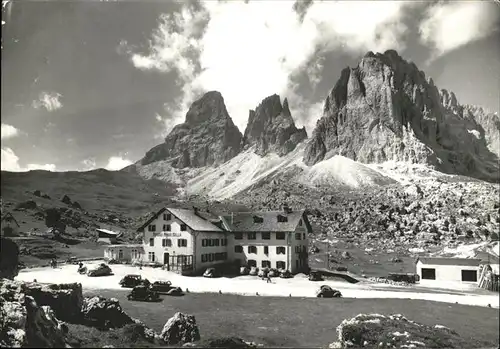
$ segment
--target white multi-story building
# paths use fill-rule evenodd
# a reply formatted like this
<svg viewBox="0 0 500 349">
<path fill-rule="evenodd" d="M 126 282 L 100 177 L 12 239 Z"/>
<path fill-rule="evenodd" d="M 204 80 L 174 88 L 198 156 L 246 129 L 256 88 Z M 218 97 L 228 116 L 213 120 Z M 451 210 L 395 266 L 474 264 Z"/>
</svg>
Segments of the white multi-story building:
<svg viewBox="0 0 500 349">
<path fill-rule="evenodd" d="M 308 246 L 308 238 L 311 228 L 304 210 L 292 211 L 286 208 L 281 211 L 255 212 L 238 212 L 223 216 L 218 216 L 195 209 L 163 208 L 137 230 L 143 233 L 143 243 L 138 245 L 111 245 L 106 250 L 104 256 L 122 261 L 139 261 L 160 264 L 167 269 L 187 274 L 194 274 L 202 272 L 207 268 L 226 263 L 241 266 L 251 266 L 284 269 L 294 273 L 307 270 L 308 266 L 307 250 Z"/>
</svg>

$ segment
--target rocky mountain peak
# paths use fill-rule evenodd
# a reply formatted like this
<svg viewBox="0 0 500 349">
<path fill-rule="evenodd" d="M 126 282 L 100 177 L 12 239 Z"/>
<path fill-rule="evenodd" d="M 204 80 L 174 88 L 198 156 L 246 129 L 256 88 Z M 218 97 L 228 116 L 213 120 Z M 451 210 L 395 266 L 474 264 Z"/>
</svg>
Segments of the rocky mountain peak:
<svg viewBox="0 0 500 349">
<path fill-rule="evenodd" d="M 494 137 L 488 137 L 494 130 L 493 122 L 488 123 L 488 131 L 484 130 L 475 116 L 478 112 L 461 107 L 454 94 L 445 90 L 439 91 L 432 80 L 419 70 L 414 63 L 406 61 L 394 49 L 381 53 L 368 52 L 356 67 L 343 69 L 338 80 L 325 101 L 323 116 L 319 121 L 305 150 L 304 163 L 311 165 L 338 154 L 365 163 L 377 163 L 390 160 L 427 164 L 448 173 L 456 173 L 486 179 L 497 178 L 497 158 L 489 145 Z M 466 111 L 471 115 L 465 115 Z"/>
<path fill-rule="evenodd" d="M 187 113 L 185 122 L 175 126 L 165 139 L 165 142 L 149 150 L 141 161 L 141 165 L 145 165 L 162 160 L 169 160 L 172 166 L 177 168 L 194 167 L 201 167 L 220 164 L 234 157 L 240 152 L 242 135 L 229 116 L 221 92 L 211 91 L 206 93 L 192 104 Z"/>
<path fill-rule="evenodd" d="M 269 152 L 273 152 L 282 156 L 294 150 L 298 143 L 307 138 L 307 134 L 305 128 L 299 129 L 296 127 L 290 111 L 287 98 L 285 98 L 282 105 L 279 95 L 275 94 L 265 98 L 254 110 L 250 110 L 249 117 L 242 142 L 242 146 L 245 148 L 255 145 L 257 154 L 263 156 Z"/>
</svg>

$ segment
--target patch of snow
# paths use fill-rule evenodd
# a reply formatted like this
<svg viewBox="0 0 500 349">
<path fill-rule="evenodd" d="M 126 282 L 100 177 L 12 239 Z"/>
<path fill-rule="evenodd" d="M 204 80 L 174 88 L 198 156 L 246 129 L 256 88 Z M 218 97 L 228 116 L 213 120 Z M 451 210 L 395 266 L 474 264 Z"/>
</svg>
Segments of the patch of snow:
<svg viewBox="0 0 500 349">
<path fill-rule="evenodd" d="M 449 328 L 443 325 L 437 324 L 433 327 L 440 329 L 447 329 Z"/>
<path fill-rule="evenodd" d="M 137 267 L 126 265 L 111 265 L 114 275 L 103 277 L 90 277 L 77 273 L 77 266 L 71 265 L 63 265 L 57 269 L 45 268 L 22 269 L 15 280 L 31 282 L 35 278 L 38 282 L 47 283 L 68 283 L 77 282 L 82 284 L 84 290 L 95 289 L 93 290 L 106 289 L 122 290 L 119 282 L 126 274 L 140 274 L 151 281 L 168 280 L 174 285 L 180 287 L 184 290 L 188 288 L 190 292 L 218 292 L 251 296 L 257 293 L 262 296 L 283 296 L 288 297 L 291 293 L 292 297 L 316 297 L 317 283 L 312 283 L 306 278 L 296 278 L 289 279 L 273 278 L 272 284 L 264 282 L 257 277 L 249 276 L 241 276 L 234 278 L 223 278 L 210 279 L 199 277 L 188 277 L 160 269 L 144 267 L 142 271 Z M 499 295 L 481 294 L 474 293 L 474 290 L 465 290 L 460 293 L 443 290 L 439 291 L 429 288 L 423 292 L 417 287 L 408 288 L 400 287 L 389 287 L 390 285 L 378 283 L 360 282 L 356 284 L 333 280 L 326 280 L 321 283 L 342 291 L 343 296 L 347 298 L 381 298 L 416 299 L 481 306 L 486 307 L 490 304 L 495 308 L 499 307 Z M 97 266 L 103 261 L 96 261 L 85 265 L 90 269 Z"/>
<path fill-rule="evenodd" d="M 367 252 L 371 252 L 375 249 L 373 248 L 365 248 L 364 251 Z"/>
<path fill-rule="evenodd" d="M 401 333 L 398 331 L 395 332 L 391 335 L 393 335 L 397 337 L 408 337 L 411 335 L 406 331 L 403 333 Z"/>
<path fill-rule="evenodd" d="M 420 247 L 421 248 L 411 248 L 407 250 L 411 253 L 421 253 L 425 252 L 425 249 L 424 249 Z"/>
<path fill-rule="evenodd" d="M 480 139 L 481 135 L 480 137 L 480 132 L 476 130 L 468 130 L 467 129 L 468 133 L 472 134 L 478 139 Z"/>
</svg>

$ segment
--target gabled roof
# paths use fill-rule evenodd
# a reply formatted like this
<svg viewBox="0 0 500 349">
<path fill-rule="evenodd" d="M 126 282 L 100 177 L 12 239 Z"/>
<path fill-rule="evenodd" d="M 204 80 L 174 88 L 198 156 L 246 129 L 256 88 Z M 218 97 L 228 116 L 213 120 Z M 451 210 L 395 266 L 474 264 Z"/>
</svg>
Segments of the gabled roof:
<svg viewBox="0 0 500 349">
<path fill-rule="evenodd" d="M 308 231 L 312 231 L 304 210 L 290 212 L 278 211 L 250 212 L 236 212 L 232 214 L 222 216 L 223 221 L 228 230 L 235 232 L 294 232 L 301 218 L 303 218 Z M 278 216 L 282 216 L 287 217 L 287 222 L 278 222 Z M 254 220 L 256 216 L 263 219 L 261 222 Z"/>
<path fill-rule="evenodd" d="M 472 266 L 479 266 L 481 262 L 481 259 L 469 258 L 451 258 L 437 257 L 439 258 L 433 257 L 418 257 L 415 263 L 419 263 L 417 262 L 420 261 L 424 264 L 435 265 L 439 265 Z"/>
<path fill-rule="evenodd" d="M 101 228 L 97 228 L 96 231 L 105 233 L 106 234 L 113 235 L 117 236 L 121 234 L 118 232 L 113 232 L 113 231 Z"/>
<path fill-rule="evenodd" d="M 140 227 L 137 229 L 140 231 L 145 228 L 163 213 L 166 211 L 168 211 L 194 231 L 199 231 L 220 232 L 224 230 L 215 225 L 216 222 L 221 220 L 220 219 L 212 215 L 199 211 L 196 214 L 194 210 L 185 209 L 173 208 L 162 208 Z"/>
<path fill-rule="evenodd" d="M 17 227 L 21 227 L 20 226 L 14 216 L 9 212 L 7 212 L 2 218 L 1 220 L 2 222 L 7 219 L 9 218 L 13 220 L 17 226 Z"/>
<path fill-rule="evenodd" d="M 207 219 L 206 215 L 200 212 L 195 212 L 194 210 L 184 209 L 171 208 L 167 208 L 173 215 L 183 222 L 192 229 L 198 231 L 224 231 L 211 222 L 211 221 Z"/>
</svg>

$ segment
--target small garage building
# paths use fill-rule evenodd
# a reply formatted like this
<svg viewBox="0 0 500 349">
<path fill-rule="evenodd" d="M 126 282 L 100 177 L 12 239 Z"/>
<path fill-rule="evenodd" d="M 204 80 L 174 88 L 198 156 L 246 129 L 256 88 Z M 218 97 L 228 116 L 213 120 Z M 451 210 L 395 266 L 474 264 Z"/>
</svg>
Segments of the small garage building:
<svg viewBox="0 0 500 349">
<path fill-rule="evenodd" d="M 479 277 L 478 269 L 482 259 L 464 258 L 441 258 L 421 257 L 416 260 L 416 272 L 420 279 L 420 283 L 446 283 L 477 284 Z"/>
</svg>

